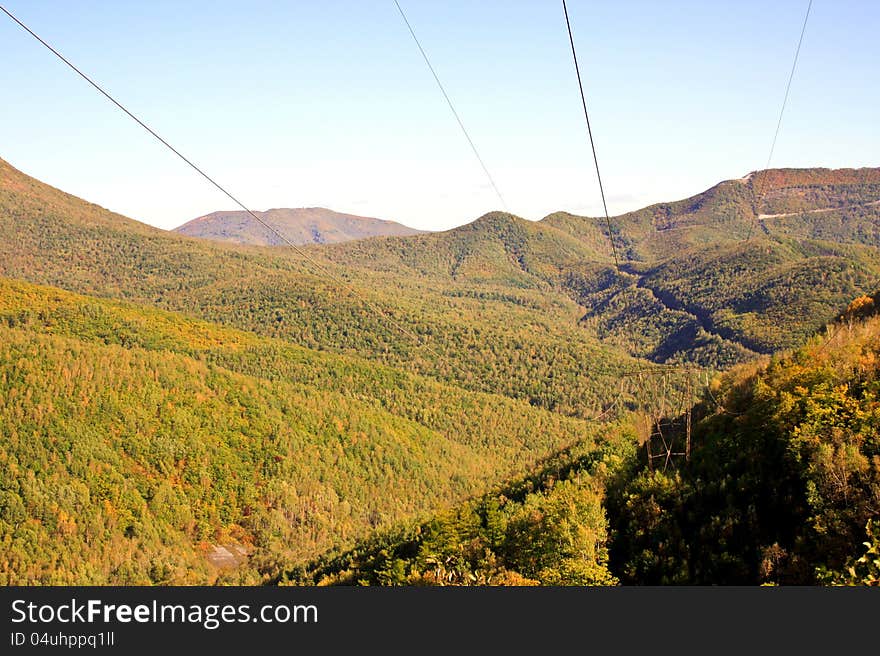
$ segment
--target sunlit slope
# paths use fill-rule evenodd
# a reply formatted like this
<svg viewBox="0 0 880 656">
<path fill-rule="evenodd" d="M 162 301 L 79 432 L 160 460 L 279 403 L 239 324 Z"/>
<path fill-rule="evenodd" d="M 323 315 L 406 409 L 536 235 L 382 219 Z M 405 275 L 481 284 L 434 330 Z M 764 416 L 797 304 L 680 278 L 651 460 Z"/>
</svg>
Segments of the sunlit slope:
<svg viewBox="0 0 880 656">
<path fill-rule="evenodd" d="M 809 584 L 839 582 L 879 584 L 880 564 L 865 551 L 872 521 L 876 537 L 880 521 L 880 317 L 875 316 L 878 298 L 858 297 L 842 314 L 843 319 L 791 352 L 735 368 L 716 381 L 694 412 L 691 459 L 664 470 L 648 471 L 641 457 L 639 472 L 605 498 L 615 537 L 611 546 L 611 569 L 627 584 Z"/>
<path fill-rule="evenodd" d="M 402 523 L 359 541 L 353 549 L 331 552 L 285 572 L 279 584 L 321 585 L 611 585 L 617 582 L 608 569 L 608 524 L 603 505 L 605 483 L 635 451 L 635 441 L 618 428 L 609 428 L 601 441 L 561 450 L 540 463 L 533 471 L 496 487 L 486 494 L 441 511 L 420 522 Z"/>
<path fill-rule="evenodd" d="M 701 193 L 686 199 L 657 204 L 613 218 L 612 223 L 617 244 L 626 259 L 637 261 L 655 261 L 678 255 L 684 249 L 699 248 L 711 244 L 728 244 L 744 241 L 746 237 L 795 235 L 799 237 L 823 239 L 839 243 L 858 243 L 878 247 L 877 224 L 880 216 L 880 168 L 847 169 L 776 169 L 754 172 L 740 179 L 724 181 Z M 556 213 L 541 221 L 576 236 L 603 224 L 599 219 Z"/>
<path fill-rule="evenodd" d="M 3 515 L 0 538 L 7 554 L 1 569 L 5 583 L 208 582 L 217 576 L 206 555 L 216 545 L 233 545 L 250 553 L 247 562 L 234 575 L 245 581 L 276 575 L 278 562 L 292 562 L 361 536 L 368 530 L 460 499 L 528 467 L 552 450 L 591 438 L 597 426 L 495 395 L 473 393 L 351 357 L 318 352 L 150 308 L 86 297 L 52 288 L 0 278 L 0 451 Z"/>
<path fill-rule="evenodd" d="M 600 412 L 621 371 L 633 362 L 621 349 L 607 347 L 577 324 L 581 311 L 573 300 L 562 294 L 550 294 L 509 282 L 506 275 L 494 276 L 503 283 L 437 285 L 436 279 L 336 263 L 326 258 L 322 248 L 309 248 L 309 261 L 289 249 L 226 246 L 174 235 L 131 221 L 37 182 L 4 163 L 0 166 L 0 274 L 98 296 L 126 299 L 184 313 L 311 347 L 355 353 L 482 391 L 496 392 L 569 414 L 588 416 Z"/>
<path fill-rule="evenodd" d="M 574 290 L 601 338 L 629 347 L 630 353 L 660 361 L 689 359 L 706 364 L 728 364 L 780 348 L 793 347 L 833 316 L 834 309 L 861 291 L 872 289 L 880 277 L 877 248 L 880 242 L 880 169 L 787 169 L 756 172 L 742 179 L 727 181 L 689 199 L 655 205 L 612 219 L 615 241 L 624 255 L 626 276 L 600 286 L 585 283 Z M 600 224 L 597 219 L 557 213 L 541 221 L 575 236 Z"/>
<path fill-rule="evenodd" d="M 880 182 L 878 170 L 772 170 L 725 182 L 691 198 L 657 205 L 613 219 L 614 235 L 624 261 L 620 272 L 615 272 L 603 221 L 558 212 L 537 224 L 497 211 L 446 233 L 380 239 L 308 248 L 308 259 L 288 249 L 263 249 L 215 245 L 177 237 L 116 216 L 45 186 L 4 165 L 0 179 L 1 271 L 7 275 L 97 295 L 132 299 L 315 348 L 352 352 L 481 391 L 497 392 L 568 414 L 588 416 L 601 412 L 618 377 L 637 357 L 664 363 L 693 362 L 706 367 L 723 367 L 793 345 L 831 316 L 833 309 L 880 278 L 875 238 Z"/>
</svg>

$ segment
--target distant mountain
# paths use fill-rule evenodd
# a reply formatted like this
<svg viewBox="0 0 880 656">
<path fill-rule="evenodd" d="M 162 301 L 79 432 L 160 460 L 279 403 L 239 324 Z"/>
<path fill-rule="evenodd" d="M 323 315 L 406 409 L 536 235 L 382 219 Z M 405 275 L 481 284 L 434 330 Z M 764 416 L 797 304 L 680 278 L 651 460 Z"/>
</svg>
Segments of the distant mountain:
<svg viewBox="0 0 880 656">
<path fill-rule="evenodd" d="M 777 169 L 728 180 L 687 199 L 658 204 L 611 219 L 622 267 L 615 271 L 603 220 L 558 212 L 536 223 L 497 211 L 450 231 L 328 244 L 310 253 L 385 309 L 386 315 L 370 312 L 356 295 L 336 293 L 315 275 L 314 263 L 282 252 L 244 252 L 237 243 L 190 239 L 121 217 L 38 182 L 0 160 L 0 274 L 81 292 L 153 304 L 314 347 L 343 349 L 432 375 L 438 372 L 473 390 L 499 392 L 559 411 L 588 417 L 602 407 L 604 388 L 628 356 L 662 363 L 687 362 L 722 367 L 794 346 L 834 316 L 837 306 L 865 291 L 874 291 L 880 279 L 880 169 Z M 400 331 L 385 324 L 390 315 L 432 335 L 424 359 L 410 357 Z M 448 368 L 436 355 L 445 350 L 466 360 Z M 579 376 L 586 351 L 592 352 L 592 380 Z M 548 330 L 524 331 L 548 321 L 553 325 Z"/>
<path fill-rule="evenodd" d="M 335 243 L 378 237 L 414 235 L 421 231 L 390 221 L 336 212 L 325 208 L 314 207 L 310 208 L 283 208 L 254 213 L 296 245 Z M 222 211 L 212 213 L 193 220 L 173 230 L 179 234 L 218 241 L 225 241 L 248 245 L 270 246 L 285 245 L 282 239 L 243 211 Z"/>
</svg>

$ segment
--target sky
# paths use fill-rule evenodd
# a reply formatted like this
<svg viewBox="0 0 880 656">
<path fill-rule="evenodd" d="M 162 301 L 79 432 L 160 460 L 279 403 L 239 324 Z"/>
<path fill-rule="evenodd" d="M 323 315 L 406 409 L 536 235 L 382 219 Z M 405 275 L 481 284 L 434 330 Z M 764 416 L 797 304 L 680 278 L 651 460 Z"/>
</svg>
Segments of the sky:
<svg viewBox="0 0 880 656">
<path fill-rule="evenodd" d="M 90 0 L 0 0 L 5 6 L 252 209 L 320 206 L 437 231 L 463 224 L 501 206 L 391 0 L 121 2 Z M 610 214 L 687 196 L 765 166 L 808 1 L 569 0 L 569 9 Z M 511 212 L 533 221 L 559 209 L 594 216 L 603 213 L 560 0 L 399 0 Z M 127 216 L 167 229 L 213 211 L 238 209 L 11 21 L 0 14 L 0 157 L 31 176 Z M 879 1 L 815 0 L 771 167 L 851 167 L 880 165 Z"/>
</svg>

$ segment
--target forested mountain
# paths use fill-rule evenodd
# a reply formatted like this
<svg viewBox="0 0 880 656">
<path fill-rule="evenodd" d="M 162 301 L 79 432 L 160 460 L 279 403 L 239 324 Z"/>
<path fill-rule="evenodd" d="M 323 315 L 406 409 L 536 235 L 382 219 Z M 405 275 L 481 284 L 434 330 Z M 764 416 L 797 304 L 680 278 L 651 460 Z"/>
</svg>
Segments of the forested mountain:
<svg viewBox="0 0 880 656">
<path fill-rule="evenodd" d="M 390 221 L 341 213 L 324 208 L 282 208 L 254 213 L 290 242 L 297 245 L 333 243 L 376 237 L 412 235 L 421 231 Z M 173 230 L 182 235 L 249 245 L 278 246 L 287 243 L 244 211 L 220 211 L 196 218 Z"/>
<path fill-rule="evenodd" d="M 791 353 L 734 369 L 715 382 L 696 411 L 700 418 L 694 432 L 695 447 L 691 461 L 677 470 L 652 471 L 643 468 L 610 493 L 607 503 L 613 529 L 612 568 L 624 582 L 725 584 L 740 583 L 812 584 L 818 582 L 868 582 L 880 586 L 880 561 L 875 560 L 880 541 L 880 408 L 880 317 L 876 316 L 877 298 L 864 296 L 853 301 L 839 323 Z M 867 554 L 863 542 L 871 537 L 873 522 L 873 555 Z"/>
<path fill-rule="evenodd" d="M 325 258 L 326 246 L 309 248 L 309 261 L 290 249 L 229 246 L 174 235 L 121 217 L 38 182 L 5 164 L 0 167 L 0 274 L 101 297 L 119 298 L 186 314 L 310 347 L 351 353 L 455 383 L 473 390 L 501 393 L 546 408 L 586 417 L 602 413 L 622 371 L 634 362 L 627 354 L 607 345 L 577 324 L 582 311 L 573 300 L 546 289 L 487 285 L 440 284 L 436 279 L 342 265 Z"/>
<path fill-rule="evenodd" d="M 537 224 L 497 212 L 445 233 L 367 240 L 309 249 L 311 262 L 286 249 L 233 248 L 182 239 L 114 215 L 39 183 L 3 163 L 0 167 L 1 274 L 91 294 L 127 298 L 320 347 L 353 350 L 486 391 L 501 391 L 572 412 L 588 392 L 577 381 L 584 352 L 596 369 L 613 371 L 613 361 L 622 354 L 664 362 L 690 361 L 705 366 L 725 366 L 794 345 L 820 327 L 838 306 L 869 288 L 880 275 L 875 227 L 880 213 L 880 169 L 770 171 L 723 183 L 694 198 L 652 207 L 613 219 L 614 239 L 626 257 L 620 273 L 614 270 L 602 220 L 556 213 Z M 484 360 L 528 350 L 540 370 L 562 366 L 571 395 L 558 389 L 549 395 L 517 382 L 529 378 L 527 363 L 493 362 L 487 372 Z M 396 322 L 423 338 L 421 345 L 401 337 Z"/>
<path fill-rule="evenodd" d="M 549 286 L 585 308 L 580 324 L 605 342 L 620 346 L 633 355 L 661 362 L 691 361 L 706 366 L 724 366 L 795 345 L 823 325 L 837 307 L 873 285 L 880 275 L 876 254 L 880 240 L 880 169 L 764 171 L 720 184 L 690 199 L 653 206 L 612 219 L 613 237 L 624 261 L 620 273 L 615 273 L 604 220 L 558 212 L 535 224 L 498 212 L 451 231 L 405 239 L 341 245 L 324 250 L 326 255 L 343 264 L 430 277 L 455 284 L 492 284 L 524 288 Z"/>
<path fill-rule="evenodd" d="M 876 439 L 847 437 L 850 428 L 869 436 L 874 392 L 857 386 L 873 377 L 873 341 L 858 342 L 866 367 L 836 370 L 830 378 L 844 408 L 859 407 L 866 422 L 818 433 L 818 452 L 843 439 L 843 464 L 856 467 L 862 511 L 847 514 L 822 486 L 840 471 L 811 464 L 809 451 L 794 465 L 776 453 L 806 430 L 792 418 L 765 435 L 753 427 L 777 421 L 777 409 L 757 396 L 736 402 L 743 385 L 779 386 L 779 398 L 806 388 L 809 407 L 821 358 L 807 348 L 771 362 L 807 361 L 808 376 L 766 374 L 763 358 L 797 346 L 880 280 L 877 235 L 880 170 L 769 171 L 726 182 L 693 198 L 613 218 L 613 237 L 624 257 L 620 272 L 615 269 L 603 220 L 557 213 L 537 223 L 495 212 L 448 232 L 363 240 L 294 249 L 211 242 L 151 228 L 49 187 L 0 160 L 0 573 L 6 583 L 142 583 L 296 581 L 335 583 L 578 583 L 815 581 L 842 577 L 874 512 Z M 635 370 L 650 375 L 678 362 L 718 370 L 743 362 L 710 391 L 734 414 L 720 417 L 708 400 L 697 407 L 694 458 L 676 473 L 645 473 L 635 425 L 648 399 L 626 381 Z M 704 498 L 705 480 L 774 481 L 778 473 L 781 505 L 742 512 L 741 503 L 774 497 L 763 487 L 735 496 L 726 488 Z M 741 473 L 716 460 L 738 443 L 741 428 L 755 469 Z M 700 532 L 726 549 L 705 548 L 707 563 L 682 550 Z M 786 503 L 797 520 L 832 526 L 803 532 L 773 515 Z M 846 345 L 823 350 L 851 364 Z M 779 555 L 765 576 L 765 552 Z M 682 531 L 678 543 L 663 532 Z"/>
<path fill-rule="evenodd" d="M 875 312 L 880 296 L 856 298 L 838 323 L 789 354 L 740 366 L 715 379 L 693 409 L 692 457 L 678 456 L 649 468 L 644 439 L 638 439 L 638 417 L 605 428 L 595 445 L 565 449 L 543 463 L 529 476 L 419 523 L 405 523 L 358 543 L 353 549 L 331 553 L 285 573 L 280 582 L 332 585 L 371 584 L 463 585 L 608 584 L 880 584 L 880 318 Z M 664 439 L 676 439 L 673 430 Z"/>
</svg>

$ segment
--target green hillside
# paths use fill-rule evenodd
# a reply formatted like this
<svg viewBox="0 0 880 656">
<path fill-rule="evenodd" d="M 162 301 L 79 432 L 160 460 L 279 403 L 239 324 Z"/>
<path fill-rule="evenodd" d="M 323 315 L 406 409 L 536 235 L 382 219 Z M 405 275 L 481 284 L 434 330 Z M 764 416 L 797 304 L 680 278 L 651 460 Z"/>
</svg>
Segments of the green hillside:
<svg viewBox="0 0 880 656">
<path fill-rule="evenodd" d="M 843 579 L 876 512 L 875 320 L 853 324 L 828 346 L 796 348 L 880 278 L 876 236 L 880 175 L 877 169 L 769 171 L 722 183 L 700 195 L 613 218 L 614 237 L 626 256 L 620 273 L 613 266 L 603 221 L 559 212 L 538 223 L 496 211 L 452 231 L 306 248 L 308 259 L 292 249 L 219 244 L 153 229 L 37 182 L 0 160 L 0 576 L 5 583 L 200 583 L 209 582 L 414 583 L 809 582 Z M 630 373 L 682 362 L 720 370 L 744 361 L 696 408 L 692 462 L 664 474 L 646 472 L 636 438 L 642 409 L 656 400 L 628 383 Z"/>
<path fill-rule="evenodd" d="M 724 182 L 690 199 L 655 205 L 613 219 L 615 239 L 628 258 L 623 279 L 601 285 L 583 283 L 580 276 L 569 287 L 575 299 L 588 309 L 585 318 L 594 325 L 600 338 L 627 346 L 630 354 L 662 362 L 689 360 L 708 366 L 725 366 L 796 345 L 830 319 L 835 309 L 860 292 L 875 288 L 880 275 L 875 249 L 880 245 L 880 169 L 787 169 L 753 173 L 743 179 Z M 594 230 L 598 220 L 557 213 L 541 221 L 573 235 Z"/>
<path fill-rule="evenodd" d="M 876 249 L 859 245 L 838 245 L 825 242 L 784 240 L 776 241 L 763 240 L 739 244 L 706 248 L 694 254 L 671 258 L 647 272 L 640 283 L 669 307 L 682 308 L 697 318 L 706 329 L 754 351 L 765 354 L 794 346 L 824 325 L 842 303 L 877 284 L 880 277 Z"/>
<path fill-rule="evenodd" d="M 709 367 L 725 366 L 796 344 L 831 315 L 826 314 L 880 277 L 875 229 L 880 213 L 880 170 L 775 170 L 725 182 L 693 198 L 653 206 L 613 219 L 614 237 L 628 261 L 619 275 L 614 272 L 602 221 L 558 212 L 537 223 L 495 212 L 449 232 L 353 242 L 308 249 L 321 270 L 290 250 L 220 246 L 177 237 L 112 214 L 48 187 L 1 163 L 0 168 L 0 273 L 88 294 L 130 299 L 314 347 L 354 352 L 483 391 L 498 392 L 571 414 L 589 415 L 602 405 L 599 396 L 579 380 L 586 363 L 604 389 L 632 356 L 662 362 L 690 361 Z M 549 389 L 536 381 L 535 372 L 546 382 L 551 371 L 566 383 Z M 418 342 L 404 336 L 396 324 L 419 336 Z M 753 225 L 761 226 L 749 242 L 743 239 Z"/>
<path fill-rule="evenodd" d="M 601 445 L 577 445 L 556 453 L 539 464 L 529 476 L 509 482 L 484 495 L 436 515 L 420 523 L 408 523 L 378 533 L 349 550 L 329 553 L 285 573 L 278 583 L 304 585 L 608 585 L 618 582 L 608 569 L 607 524 L 603 503 L 605 481 L 634 453 L 634 441 L 616 428 L 608 428 Z"/>
<path fill-rule="evenodd" d="M 609 390 L 615 388 L 619 373 L 632 364 L 632 358 L 618 349 L 608 347 L 576 324 L 581 311 L 574 301 L 562 295 L 521 286 L 440 284 L 433 278 L 337 264 L 325 257 L 326 247 L 309 249 L 309 257 L 323 266 L 321 272 L 290 249 L 227 246 L 179 236 L 151 228 L 86 203 L 36 181 L 0 161 L 0 275 L 58 287 L 90 295 L 122 299 L 182 313 L 309 347 L 351 353 L 451 382 L 476 391 L 499 393 L 568 414 L 587 417 L 603 412 Z M 386 240 L 371 240 L 365 243 L 383 244 Z"/>
<path fill-rule="evenodd" d="M 736 368 L 713 382 L 693 411 L 693 448 L 689 462 L 679 455 L 666 466 L 648 467 L 644 442 L 638 445 L 638 416 L 606 428 L 599 442 L 563 450 L 544 462 L 527 477 L 426 520 L 378 533 L 350 550 L 330 553 L 289 571 L 281 582 L 333 585 L 466 585 L 741 584 L 880 584 L 880 352 L 880 316 L 871 316 L 880 298 L 859 297 L 839 323 L 791 353 Z"/>
<path fill-rule="evenodd" d="M 691 462 L 679 470 L 642 471 L 609 494 L 608 508 L 615 537 L 611 550 L 611 569 L 626 583 L 683 583 L 720 584 L 856 582 L 847 571 L 863 553 L 871 522 L 880 523 L 880 358 L 880 316 L 860 321 L 857 314 L 874 308 L 876 302 L 864 297 L 853 304 L 844 321 L 792 353 L 733 370 L 720 379 L 697 411 L 702 416 L 694 431 L 695 450 Z M 880 567 L 875 567 L 872 582 L 880 584 Z"/>
<path fill-rule="evenodd" d="M 250 553 L 249 562 L 235 574 L 251 581 L 276 573 L 277 563 L 300 559 L 364 534 L 367 530 L 471 495 L 495 481 L 529 468 L 541 457 L 568 444 L 590 440 L 597 426 L 495 395 L 472 393 L 351 357 L 318 352 L 149 308 L 85 297 L 50 288 L 0 278 L 0 448 L 2 504 L 0 538 L 5 554 L 0 570 L 4 583 L 207 582 L 218 576 L 205 554 L 214 545 L 233 545 Z"/>
</svg>

